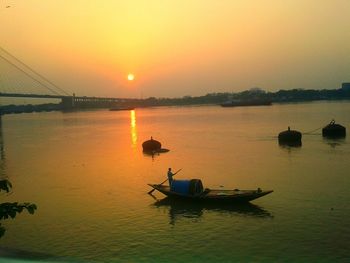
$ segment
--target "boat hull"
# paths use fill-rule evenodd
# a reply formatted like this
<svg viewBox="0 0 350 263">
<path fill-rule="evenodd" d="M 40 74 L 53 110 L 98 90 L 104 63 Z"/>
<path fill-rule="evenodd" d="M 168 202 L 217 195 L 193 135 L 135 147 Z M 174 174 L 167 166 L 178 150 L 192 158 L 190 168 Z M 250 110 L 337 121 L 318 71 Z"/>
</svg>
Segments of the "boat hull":
<svg viewBox="0 0 350 263">
<path fill-rule="evenodd" d="M 175 199 L 187 200 L 197 202 L 209 202 L 232 203 L 245 203 L 269 194 L 273 192 L 273 190 L 267 190 L 263 191 L 259 189 L 257 190 L 237 190 L 239 189 L 231 190 L 223 190 L 205 189 L 201 194 L 193 195 L 181 194 L 171 191 L 169 186 L 158 185 L 154 184 L 148 184 L 152 187 L 170 198 Z"/>
</svg>

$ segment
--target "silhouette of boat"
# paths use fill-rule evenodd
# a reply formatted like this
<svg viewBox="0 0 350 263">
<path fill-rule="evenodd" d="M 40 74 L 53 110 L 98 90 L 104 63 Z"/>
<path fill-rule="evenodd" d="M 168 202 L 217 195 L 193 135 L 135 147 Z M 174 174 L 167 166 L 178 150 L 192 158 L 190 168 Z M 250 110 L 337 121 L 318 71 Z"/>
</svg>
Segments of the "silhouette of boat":
<svg viewBox="0 0 350 263">
<path fill-rule="evenodd" d="M 247 99 L 245 100 L 232 100 L 219 104 L 223 107 L 229 107 L 246 106 L 263 106 L 270 105 L 273 103 L 269 100 L 263 99 Z"/>
<path fill-rule="evenodd" d="M 301 141 L 302 137 L 302 133 L 293 129 L 292 131 L 288 125 L 288 129 L 279 133 L 278 137 L 279 145 L 283 146 L 300 147 L 301 147 L 302 143 Z"/>
<path fill-rule="evenodd" d="M 329 124 L 322 129 L 322 133 L 323 137 L 334 138 L 344 138 L 346 135 L 346 128 L 338 123 L 337 125 L 333 119 Z"/>
<path fill-rule="evenodd" d="M 158 141 L 153 139 L 152 135 L 151 138 L 151 139 L 146 141 L 142 143 L 143 152 L 154 153 L 160 150 L 161 148 L 161 143 Z"/>
<path fill-rule="evenodd" d="M 190 180 L 174 180 L 171 187 L 169 186 L 158 184 L 147 184 L 154 189 L 162 193 L 170 198 L 185 199 L 192 201 L 220 202 L 223 203 L 241 203 L 248 202 L 266 195 L 272 193 L 274 190 L 266 190 L 264 191 L 259 188 L 256 190 L 242 190 L 236 189 L 232 190 L 212 189 L 207 188 L 203 190 L 202 182 L 198 179 L 194 179 Z"/>
<path fill-rule="evenodd" d="M 154 156 L 152 155 L 168 152 L 169 150 L 170 149 L 161 148 L 162 145 L 161 144 L 159 141 L 153 139 L 152 135 L 151 138 L 151 139 L 146 141 L 142 143 L 143 153 L 149 155 Z"/>
</svg>

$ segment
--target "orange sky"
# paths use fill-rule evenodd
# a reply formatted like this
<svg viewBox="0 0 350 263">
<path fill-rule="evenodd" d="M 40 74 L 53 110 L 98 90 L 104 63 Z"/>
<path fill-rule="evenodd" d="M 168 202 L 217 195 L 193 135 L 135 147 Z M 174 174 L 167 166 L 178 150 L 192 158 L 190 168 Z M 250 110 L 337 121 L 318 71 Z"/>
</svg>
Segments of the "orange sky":
<svg viewBox="0 0 350 263">
<path fill-rule="evenodd" d="M 350 32 L 349 27 L 350 1 L 344 0 L 322 1 L 278 0 L 254 1 L 245 0 L 211 1 L 168 1 L 164 0 L 160 1 L 113 1 L 57 0 L 43 1 L 39 0 L 11 1 L 4 0 L 0 5 L 0 46 L 11 52 L 61 87 L 78 95 L 128 97 L 179 97 L 187 95 L 204 95 L 211 92 L 225 92 L 240 91 L 254 87 L 260 87 L 266 90 L 301 88 L 309 89 L 339 88 L 341 82 L 350 81 Z M 135 80 L 131 82 L 126 81 L 128 73 L 135 73 Z"/>
</svg>

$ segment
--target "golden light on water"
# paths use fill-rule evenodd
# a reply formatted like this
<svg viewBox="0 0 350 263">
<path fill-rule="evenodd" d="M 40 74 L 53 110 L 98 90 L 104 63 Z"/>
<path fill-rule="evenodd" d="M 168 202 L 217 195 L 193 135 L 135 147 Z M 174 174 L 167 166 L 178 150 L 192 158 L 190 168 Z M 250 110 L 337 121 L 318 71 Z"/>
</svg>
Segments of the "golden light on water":
<svg viewBox="0 0 350 263">
<path fill-rule="evenodd" d="M 127 75 L 127 79 L 130 81 L 133 81 L 135 78 L 134 74 L 130 73 Z"/>
<path fill-rule="evenodd" d="M 137 136 L 136 121 L 136 117 L 135 110 L 131 110 L 130 113 L 130 120 L 131 132 L 131 136 L 132 146 L 135 147 L 136 147 L 137 140 Z"/>
</svg>

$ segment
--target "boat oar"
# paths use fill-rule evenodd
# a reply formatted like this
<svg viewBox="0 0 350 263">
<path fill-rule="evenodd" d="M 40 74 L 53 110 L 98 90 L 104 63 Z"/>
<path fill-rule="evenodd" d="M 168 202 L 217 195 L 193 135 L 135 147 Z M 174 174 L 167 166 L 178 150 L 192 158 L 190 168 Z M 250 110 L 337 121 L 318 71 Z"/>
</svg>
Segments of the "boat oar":
<svg viewBox="0 0 350 263">
<path fill-rule="evenodd" d="M 176 172 L 172 175 L 174 176 L 175 175 L 182 170 L 182 168 L 180 169 Z M 152 190 L 147 193 L 149 194 L 153 193 L 153 191 L 157 190 L 154 188 Z M 167 180 L 168 182 L 168 177 L 166 180 L 159 184 L 160 185 L 164 184 Z"/>
</svg>

